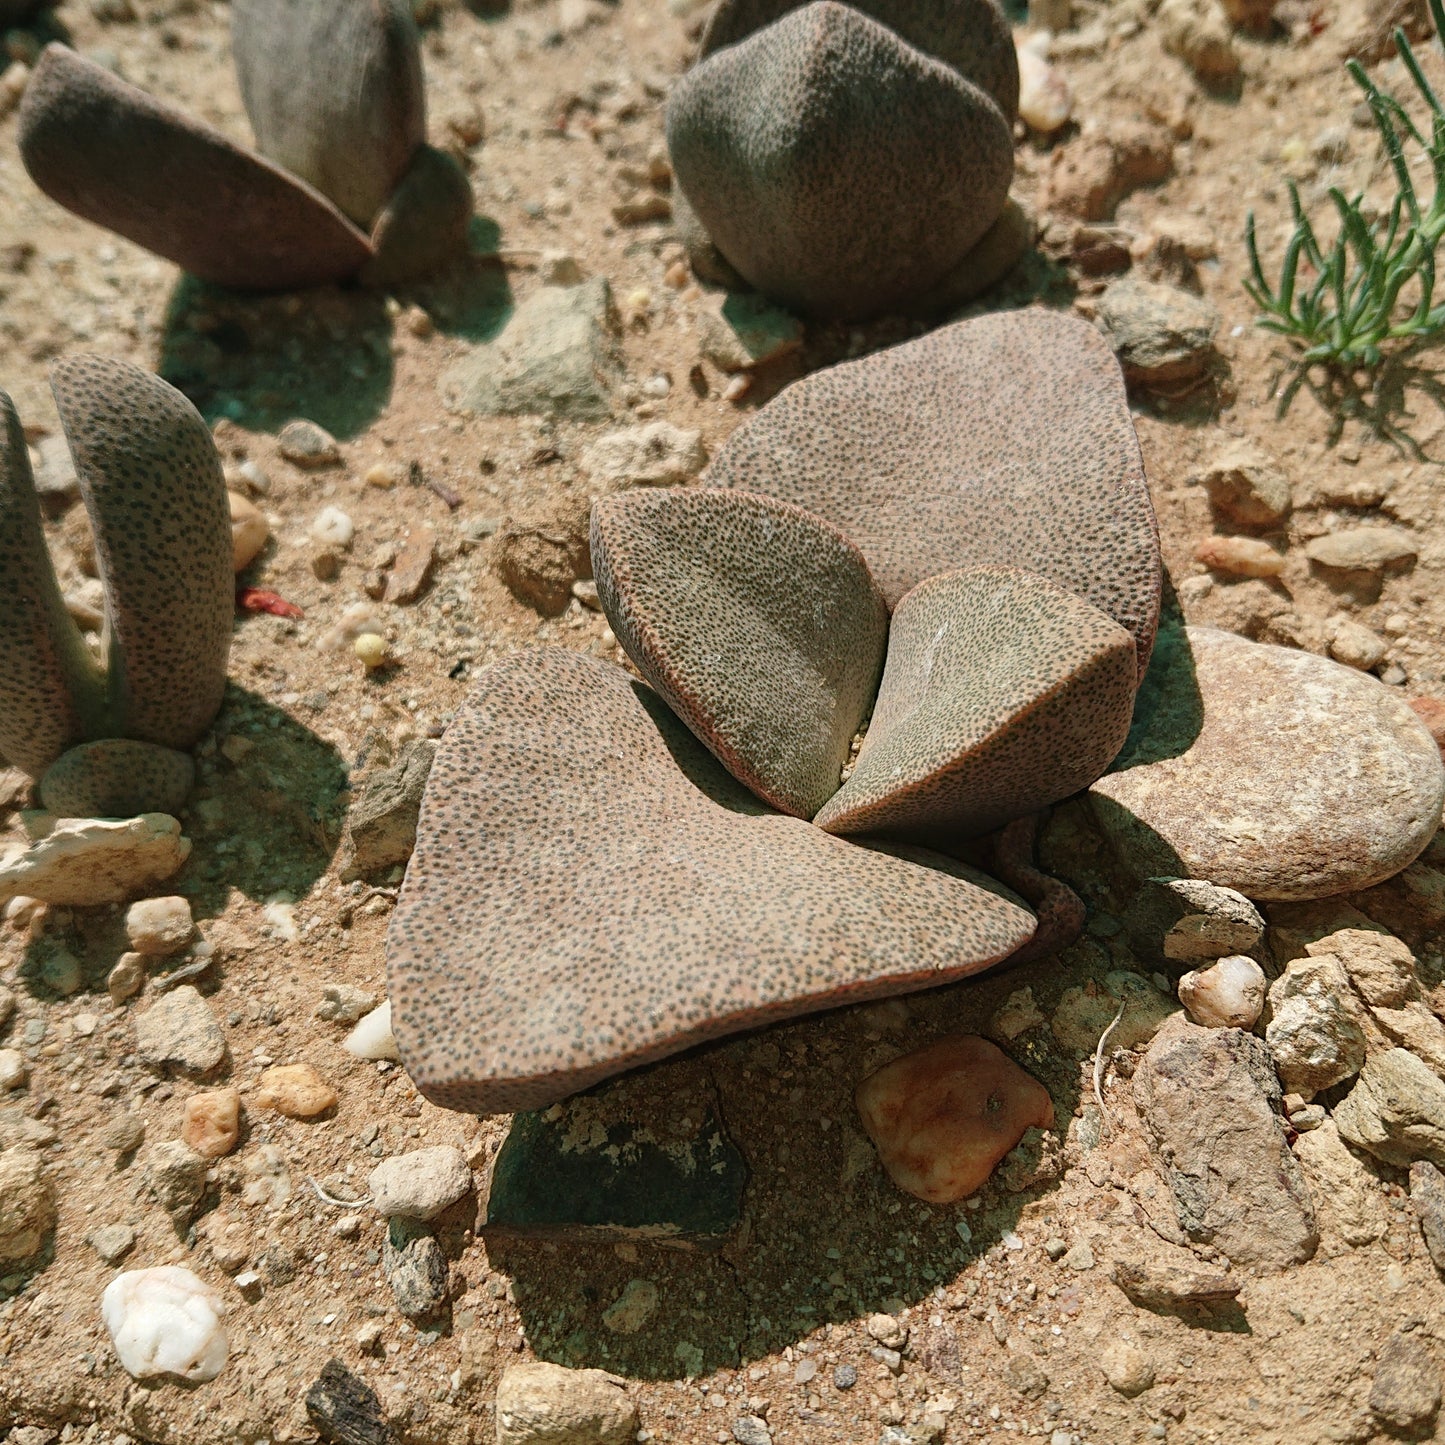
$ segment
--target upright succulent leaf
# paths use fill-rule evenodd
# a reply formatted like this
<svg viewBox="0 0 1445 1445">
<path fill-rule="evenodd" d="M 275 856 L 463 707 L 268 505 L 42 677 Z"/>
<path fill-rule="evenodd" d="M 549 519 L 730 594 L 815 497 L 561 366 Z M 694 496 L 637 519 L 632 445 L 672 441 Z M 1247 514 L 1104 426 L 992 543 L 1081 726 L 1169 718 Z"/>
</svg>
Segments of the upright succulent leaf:
<svg viewBox="0 0 1445 1445">
<path fill-rule="evenodd" d="M 934 867 L 832 838 L 804 821 L 770 812 L 721 768 L 650 690 L 610 664 L 549 648 L 518 654 L 490 668 L 441 743 L 423 800 L 417 845 L 388 935 L 388 989 L 401 1059 L 423 1094 L 444 1106 L 484 1113 L 542 1106 L 614 1074 L 712 1038 L 815 1009 L 945 983 L 1004 958 L 1033 934 L 1033 918 L 1019 905 L 970 881 L 961 866 L 919 851 Z"/>
<path fill-rule="evenodd" d="M 55 364 L 51 384 L 95 535 L 96 553 L 106 597 L 109 649 L 107 686 L 111 727 L 106 731 L 175 749 L 191 748 L 215 717 L 223 695 L 234 608 L 229 509 L 219 459 L 206 424 L 187 399 L 155 375 L 119 360 L 80 354 Z"/>
<path fill-rule="evenodd" d="M 756 288 L 782 303 L 813 315 L 859 318 L 905 304 L 939 284 L 999 217 L 1013 173 L 1011 123 L 992 96 L 950 66 L 915 48 L 885 26 L 837 0 L 816 0 L 701 61 L 677 83 L 667 107 L 667 138 L 678 184 L 722 255 Z"/>
<path fill-rule="evenodd" d="M 615 633 L 637 666 L 695 734 L 734 776 L 776 808 L 808 819 L 836 791 L 852 738 L 868 713 L 883 666 L 888 626 L 887 608 L 859 551 L 832 526 L 794 506 L 740 492 L 687 489 L 625 492 L 601 499 L 593 507 L 591 552 L 600 598 Z"/>
<path fill-rule="evenodd" d="M 849 0 L 850 7 L 898 34 L 908 44 L 948 66 L 993 98 L 1011 128 L 1016 117 L 1020 82 L 1017 58 L 1010 26 L 1000 7 L 991 0 Z M 737 43 L 806 4 L 810 0 L 719 0 L 708 20 L 699 47 L 699 62 L 720 49 Z"/>
<path fill-rule="evenodd" d="M 321 195 L 282 170 L 61 45 L 47 45 L 27 87 L 19 118 L 19 149 L 27 171 L 40 189 L 62 206 L 149 249 L 205 281 L 238 289 L 281 290 L 338 281 L 354 275 L 372 254 L 366 237 Z"/>
<path fill-rule="evenodd" d="M 64 605 L 44 539 L 40 510 L 22 427 L 9 396 L 0 391 L 0 598 L 0 757 L 36 777 L 68 747 L 86 736 L 99 722 L 103 712 L 103 687 L 100 674 Z"/>
<path fill-rule="evenodd" d="M 372 229 L 373 259 L 361 270 L 360 279 L 366 285 L 394 285 L 422 277 L 465 253 L 474 197 L 466 172 L 450 154 L 425 144 L 416 149 L 411 164 L 379 212 Z"/>
<path fill-rule="evenodd" d="M 891 606 L 929 575 L 971 566 L 1019 567 L 1039 573 L 1105 611 L 1133 635 L 1142 678 L 1156 631 L 1162 573 L 1157 528 L 1119 366 L 1097 330 L 1081 321 L 1039 309 L 985 316 L 944 327 L 918 340 L 813 374 L 787 388 L 733 433 L 704 474 L 707 484 L 770 494 L 824 516 L 860 547 Z"/>
<path fill-rule="evenodd" d="M 425 97 L 417 31 L 409 0 L 234 0 L 232 7 L 233 51 L 243 98 L 261 153 L 329 197 L 345 215 L 366 230 L 401 178 L 425 136 Z"/>
<path fill-rule="evenodd" d="M 930 578 L 903 597 L 893 615 L 886 668 L 869 730 L 853 773 L 814 821 L 828 832 L 976 836 L 1083 789 L 1102 775 L 1127 739 L 1137 680 L 1133 637 L 1105 613 L 1040 577 L 1010 568 L 967 569 Z"/>
</svg>

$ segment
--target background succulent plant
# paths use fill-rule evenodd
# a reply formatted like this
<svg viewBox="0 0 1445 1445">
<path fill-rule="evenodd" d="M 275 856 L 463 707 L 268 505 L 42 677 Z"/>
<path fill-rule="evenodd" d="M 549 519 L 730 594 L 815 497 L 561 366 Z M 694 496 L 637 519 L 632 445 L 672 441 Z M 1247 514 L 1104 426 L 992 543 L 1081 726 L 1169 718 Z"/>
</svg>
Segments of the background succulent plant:
<svg viewBox="0 0 1445 1445">
<path fill-rule="evenodd" d="M 818 494 L 857 524 L 865 545 L 795 503 L 737 488 L 615 493 L 594 506 L 592 547 L 600 597 L 615 632 L 651 688 L 609 664 L 547 649 L 493 667 L 440 746 L 422 807 L 417 846 L 388 936 L 389 993 L 401 1056 L 421 1089 L 438 1103 L 484 1112 L 537 1106 L 697 1041 L 841 1002 L 927 987 L 990 967 L 1033 939 L 1036 919 L 1010 890 L 924 845 L 949 846 L 1026 815 L 1094 781 L 1123 745 L 1160 598 L 1157 542 L 1119 368 L 1091 331 L 1066 318 L 1034 315 L 974 320 L 796 385 L 760 411 L 736 455 L 725 446 L 707 477 Z M 979 360 L 1006 361 L 1012 324 L 1029 350 L 1031 384 Z M 972 473 L 990 440 L 1008 454 L 991 476 Z M 873 718 L 847 783 L 848 747 L 871 709 Z M 1048 574 L 1085 579 L 1096 603 Z M 1076 438 L 1076 395 L 1095 408 Z M 870 549 L 889 569 L 881 587 L 870 574 Z"/>
<path fill-rule="evenodd" d="M 35 183 L 57 203 L 168 258 L 202 280 L 237 289 L 284 290 L 353 278 L 386 283 L 421 274 L 462 250 L 472 206 L 471 186 L 455 161 L 424 144 L 425 108 L 417 35 L 410 7 L 395 0 L 353 5 L 341 0 L 244 0 L 233 7 L 235 61 L 260 153 L 248 151 L 184 112 L 136 88 L 58 43 L 44 48 L 19 114 L 21 158 Z"/>
<path fill-rule="evenodd" d="M 0 755 L 42 781 L 42 801 L 63 803 L 65 812 L 115 814 L 177 807 L 190 787 L 191 767 L 184 755 L 212 722 L 223 697 L 234 607 L 229 511 L 220 463 L 207 426 L 190 402 L 158 377 L 122 361 L 78 354 L 55 365 L 51 384 L 91 523 L 106 604 L 101 660 L 94 659 L 66 610 L 48 556 L 23 431 L 9 398 L 0 393 L 0 586 L 8 601 L 0 613 Z"/>
<path fill-rule="evenodd" d="M 681 196 L 679 224 L 696 259 L 708 240 L 749 285 L 804 313 L 853 319 L 922 302 L 959 270 L 967 292 L 968 256 L 1002 216 L 1013 171 L 1012 127 L 1018 110 L 1018 69 L 1009 27 L 992 0 L 873 0 L 857 6 L 830 0 L 721 0 L 704 35 L 698 62 L 675 86 L 666 111 L 668 143 Z"/>
</svg>

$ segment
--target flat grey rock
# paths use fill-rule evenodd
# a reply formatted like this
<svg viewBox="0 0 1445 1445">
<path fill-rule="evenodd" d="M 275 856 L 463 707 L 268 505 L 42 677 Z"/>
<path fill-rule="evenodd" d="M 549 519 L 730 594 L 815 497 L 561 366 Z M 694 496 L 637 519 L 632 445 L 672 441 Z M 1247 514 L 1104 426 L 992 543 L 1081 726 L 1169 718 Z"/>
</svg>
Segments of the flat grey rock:
<svg viewBox="0 0 1445 1445">
<path fill-rule="evenodd" d="M 1180 1228 L 1194 1242 L 1212 1245 L 1237 1265 L 1278 1269 L 1310 1259 L 1318 1245 L 1318 1231 L 1308 1185 L 1286 1142 L 1281 1111 L 1281 1091 L 1263 1042 L 1242 1030 L 1201 1028 L 1177 1017 L 1168 1021 L 1155 1037 L 1134 1077 L 1134 1098 L 1149 1131 L 1160 1168 L 1173 1194 Z"/>
<path fill-rule="evenodd" d="M 543 286 L 520 305 L 501 334 L 455 364 L 442 378 L 441 388 L 448 405 L 459 411 L 480 415 L 535 414 L 584 420 L 605 420 L 612 414 L 615 391 L 623 376 L 616 340 L 620 328 L 608 282 L 599 276 L 574 287 Z"/>
</svg>

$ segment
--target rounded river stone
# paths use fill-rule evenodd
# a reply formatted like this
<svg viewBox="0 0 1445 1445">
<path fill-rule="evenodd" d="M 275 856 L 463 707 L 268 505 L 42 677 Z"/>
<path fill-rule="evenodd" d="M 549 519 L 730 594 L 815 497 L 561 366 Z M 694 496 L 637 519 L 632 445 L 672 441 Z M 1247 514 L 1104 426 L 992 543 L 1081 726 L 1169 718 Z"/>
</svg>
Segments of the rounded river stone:
<svg viewBox="0 0 1445 1445">
<path fill-rule="evenodd" d="M 483 1113 L 539 1108 L 623 1071 L 714 1038 L 823 1008 L 934 986 L 980 971 L 1010 955 L 1033 935 L 1034 918 L 991 881 L 922 848 L 900 856 L 830 836 L 806 821 L 770 811 L 725 771 L 651 690 L 611 663 L 550 648 L 522 652 L 492 666 L 441 742 L 423 798 L 417 844 L 387 937 L 388 991 L 400 1057 L 420 1091 L 441 1106 Z"/>
<path fill-rule="evenodd" d="M 1162 637 L 1155 665 L 1141 690 L 1136 722 L 1115 769 L 1090 788 L 1091 806 L 1125 865 L 1142 877 L 1172 876 L 1205 879 L 1260 900 L 1309 900 L 1369 887 L 1399 872 L 1419 855 L 1437 830 L 1445 797 L 1445 766 L 1432 736 L 1403 698 L 1372 677 L 1310 653 L 1252 642 L 1216 629 L 1188 628 Z"/>
</svg>

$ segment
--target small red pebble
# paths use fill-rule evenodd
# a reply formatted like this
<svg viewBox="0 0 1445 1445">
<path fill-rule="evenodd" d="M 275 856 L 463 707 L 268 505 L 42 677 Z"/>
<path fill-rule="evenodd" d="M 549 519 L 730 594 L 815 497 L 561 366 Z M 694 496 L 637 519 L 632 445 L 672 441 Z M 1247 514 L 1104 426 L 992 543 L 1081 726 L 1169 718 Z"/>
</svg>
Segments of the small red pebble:
<svg viewBox="0 0 1445 1445">
<path fill-rule="evenodd" d="M 301 619 L 305 614 L 300 607 L 287 601 L 274 592 L 253 587 L 246 586 L 236 589 L 236 605 L 239 610 L 249 612 L 262 612 L 291 619 Z"/>
<path fill-rule="evenodd" d="M 1445 756 L 1445 700 L 1427 696 L 1410 699 L 1409 704 L 1425 724 Z"/>
</svg>

